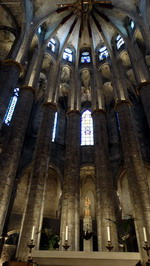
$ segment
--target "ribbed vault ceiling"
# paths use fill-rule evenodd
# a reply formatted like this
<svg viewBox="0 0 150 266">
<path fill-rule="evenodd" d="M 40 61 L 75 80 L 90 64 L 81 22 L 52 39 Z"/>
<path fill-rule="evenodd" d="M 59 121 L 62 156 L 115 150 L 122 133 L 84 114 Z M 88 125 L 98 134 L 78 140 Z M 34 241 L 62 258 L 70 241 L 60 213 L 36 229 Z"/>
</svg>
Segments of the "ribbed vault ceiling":
<svg viewBox="0 0 150 266">
<path fill-rule="evenodd" d="M 142 11 L 144 14 L 144 8 L 146 5 L 147 0 L 128 0 L 124 1 L 120 0 L 115 0 L 109 1 L 105 0 L 101 1 L 95 0 L 90 7 L 88 11 L 86 11 L 87 7 L 84 0 L 23 0 L 25 1 L 17 0 L 4 0 L 0 2 L 0 6 L 2 17 L 0 24 L 0 29 L 4 26 L 14 30 L 16 35 L 22 29 L 30 31 L 31 28 L 34 33 L 41 24 L 46 33 L 45 36 L 45 44 L 54 36 L 59 40 L 59 49 L 58 53 L 61 58 L 64 47 L 71 46 L 76 50 L 76 57 L 78 54 L 78 49 L 85 47 L 92 47 L 94 52 L 96 48 L 101 42 L 104 42 L 111 53 L 111 41 L 114 34 L 119 33 L 125 38 L 127 37 L 127 32 L 124 26 L 127 18 L 131 18 L 137 22 L 137 24 L 142 25 Z"/>
</svg>

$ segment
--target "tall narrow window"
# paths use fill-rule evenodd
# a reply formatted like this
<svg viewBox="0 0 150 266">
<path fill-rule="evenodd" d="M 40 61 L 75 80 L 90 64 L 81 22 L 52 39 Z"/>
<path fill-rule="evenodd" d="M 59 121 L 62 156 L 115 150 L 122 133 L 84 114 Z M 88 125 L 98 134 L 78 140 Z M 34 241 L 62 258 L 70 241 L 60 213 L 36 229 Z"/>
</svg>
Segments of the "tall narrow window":
<svg viewBox="0 0 150 266">
<path fill-rule="evenodd" d="M 118 51 L 120 48 L 124 43 L 124 40 L 123 39 L 119 34 L 116 38 L 116 44 Z"/>
<path fill-rule="evenodd" d="M 56 133 L 57 117 L 57 112 L 55 113 L 54 124 L 52 136 L 52 142 L 54 142 L 55 141 Z"/>
<path fill-rule="evenodd" d="M 73 53 L 71 49 L 70 48 L 66 48 L 63 53 L 63 59 L 68 60 L 66 61 L 72 62 L 73 60 Z"/>
<path fill-rule="evenodd" d="M 82 115 L 81 120 L 81 145 L 94 145 L 93 134 L 93 121 L 91 116 L 91 112 L 90 110 L 86 110 Z"/>
<path fill-rule="evenodd" d="M 15 88 L 14 91 L 13 96 L 11 98 L 6 114 L 4 118 L 4 123 L 8 125 L 9 126 L 14 112 L 18 98 L 18 96 L 19 88 Z"/>
<path fill-rule="evenodd" d="M 56 42 L 54 38 L 51 38 L 47 45 L 47 47 L 51 49 L 52 52 L 55 52 L 56 48 Z"/>
<path fill-rule="evenodd" d="M 40 25 L 37 30 L 39 35 L 42 33 L 42 27 Z"/>
<path fill-rule="evenodd" d="M 133 29 L 134 29 L 135 25 L 134 21 L 132 19 L 130 22 L 130 28 Z"/>
</svg>

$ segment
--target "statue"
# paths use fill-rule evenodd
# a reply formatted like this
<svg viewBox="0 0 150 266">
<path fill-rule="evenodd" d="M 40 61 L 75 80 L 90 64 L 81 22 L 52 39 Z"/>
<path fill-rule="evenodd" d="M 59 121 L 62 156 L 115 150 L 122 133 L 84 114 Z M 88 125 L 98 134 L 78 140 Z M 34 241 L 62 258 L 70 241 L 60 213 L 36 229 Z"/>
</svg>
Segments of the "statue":
<svg viewBox="0 0 150 266">
<path fill-rule="evenodd" d="M 91 216 L 90 207 L 91 209 L 91 203 L 89 198 L 87 197 L 86 196 L 84 204 L 85 208 L 85 217 L 87 217 Z"/>
<path fill-rule="evenodd" d="M 70 73 L 70 68 L 68 66 L 64 66 L 63 65 L 61 74 L 60 79 L 60 83 L 61 81 L 60 86 L 60 96 L 68 96 L 69 89 Z"/>
<path fill-rule="evenodd" d="M 87 101 L 91 101 L 91 94 L 90 79 L 90 71 L 87 69 L 86 69 L 82 71 L 81 77 L 82 81 L 81 94 L 81 102 Z"/>
<path fill-rule="evenodd" d="M 68 83 L 70 79 L 70 68 L 67 66 L 63 66 L 62 68 L 61 75 L 60 80 L 61 78 L 61 83 Z"/>
</svg>

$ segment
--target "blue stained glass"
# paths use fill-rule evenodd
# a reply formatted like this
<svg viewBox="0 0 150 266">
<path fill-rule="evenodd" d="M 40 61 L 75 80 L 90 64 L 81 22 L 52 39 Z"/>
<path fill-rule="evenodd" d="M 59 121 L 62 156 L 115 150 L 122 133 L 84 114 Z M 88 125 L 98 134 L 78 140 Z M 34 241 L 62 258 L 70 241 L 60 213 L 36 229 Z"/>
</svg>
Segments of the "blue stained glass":
<svg viewBox="0 0 150 266">
<path fill-rule="evenodd" d="M 9 126 L 14 112 L 18 98 L 18 96 L 19 88 L 15 88 L 14 91 L 14 93 L 12 97 L 11 98 L 6 114 L 4 118 L 4 123 L 8 125 Z"/>
<path fill-rule="evenodd" d="M 90 63 L 91 62 L 91 58 L 89 52 L 83 52 L 81 56 L 81 63 Z"/>
<path fill-rule="evenodd" d="M 91 111 L 87 110 L 82 114 L 81 121 L 81 145 L 94 145 L 93 134 L 93 121 L 91 115 Z"/>
<path fill-rule="evenodd" d="M 118 51 L 120 48 L 124 43 L 124 40 L 123 39 L 119 34 L 116 38 L 117 43 L 116 44 Z"/>
<path fill-rule="evenodd" d="M 100 61 L 103 60 L 103 59 L 108 57 L 109 56 L 106 46 L 104 46 L 100 48 L 99 51 L 99 59 Z"/>
<path fill-rule="evenodd" d="M 50 38 L 52 39 L 48 42 L 47 47 L 49 47 L 53 53 L 54 51 L 55 53 L 56 46 L 56 42 L 54 38 Z"/>
<path fill-rule="evenodd" d="M 73 53 L 71 49 L 67 48 L 64 50 L 63 56 L 63 60 L 64 59 L 67 61 L 72 62 L 73 58 Z"/>
<path fill-rule="evenodd" d="M 52 136 L 52 142 L 54 142 L 55 141 L 56 133 L 57 117 L 57 112 L 55 113 L 54 124 Z"/>
</svg>

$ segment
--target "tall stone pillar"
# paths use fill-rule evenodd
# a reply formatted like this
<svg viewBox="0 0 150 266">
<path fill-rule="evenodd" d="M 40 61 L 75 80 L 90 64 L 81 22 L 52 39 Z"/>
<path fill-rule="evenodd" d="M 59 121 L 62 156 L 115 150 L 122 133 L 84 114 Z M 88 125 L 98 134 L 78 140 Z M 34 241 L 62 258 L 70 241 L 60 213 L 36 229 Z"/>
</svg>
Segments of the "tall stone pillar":
<svg viewBox="0 0 150 266">
<path fill-rule="evenodd" d="M 145 115 L 146 116 L 149 127 L 150 129 L 150 111 L 149 113 L 150 107 L 150 73 L 143 58 L 143 53 L 142 55 L 137 45 L 136 43 L 135 48 L 137 50 L 133 50 L 133 47 L 129 46 L 129 52 L 130 58 L 135 76 L 136 81 L 138 86 L 137 87 L 137 92 L 141 99 Z"/>
<path fill-rule="evenodd" d="M 41 225 L 42 227 L 43 213 L 45 195 L 46 183 L 48 175 L 48 171 L 50 156 L 52 134 L 56 109 L 55 105 L 49 102 L 48 102 L 43 105 L 43 114 L 38 136 L 37 141 L 34 160 L 33 165 L 33 169 L 30 187 L 29 195 L 26 208 L 24 217 L 22 223 L 22 228 L 21 228 L 18 252 L 18 258 L 22 260 L 26 260 L 28 252 L 28 245 L 31 239 L 31 235 L 33 226 L 35 227 L 34 242 L 36 250 L 39 244 Z"/>
<path fill-rule="evenodd" d="M 108 220 L 116 221 L 115 214 L 115 200 L 113 182 L 111 174 L 109 158 L 108 141 L 106 114 L 102 108 L 97 110 L 93 111 L 92 118 L 93 116 L 94 138 L 95 162 L 96 186 L 96 208 L 97 224 L 98 242 L 98 246 L 100 251 L 107 251 L 106 247 L 108 243 L 107 227 L 110 226 L 110 238 L 114 247 L 113 251 L 118 250 L 118 246 L 117 229 L 114 223 Z"/>
<path fill-rule="evenodd" d="M 145 256 L 146 255 L 142 248 L 144 240 L 143 231 L 143 227 L 146 227 L 148 241 L 150 241 L 150 196 L 148 184 L 146 177 L 141 155 L 140 149 L 135 131 L 134 127 L 131 107 L 131 103 L 127 100 L 118 101 L 118 103 L 116 107 L 118 114 L 120 126 L 120 130 L 122 142 L 124 153 L 128 182 L 130 195 L 133 206 L 134 211 L 134 215 L 136 226 L 137 232 L 137 236 L 141 253 Z"/>
<path fill-rule="evenodd" d="M 149 127 L 150 129 L 150 80 L 147 81 L 142 83 L 137 87 L 137 89 L 138 91 L 141 99 L 145 115 L 146 116 Z"/>
<path fill-rule="evenodd" d="M 1 129 L 4 117 L 9 103 L 10 99 L 13 94 L 13 90 L 17 85 L 18 80 L 19 76 L 22 71 L 22 68 L 21 64 L 16 61 L 12 59 L 9 59 L 5 60 L 2 66 L 2 68 L 0 72 L 0 129 Z"/>
<path fill-rule="evenodd" d="M 12 133 L 11 138 L 8 144 L 6 151 L 2 152 L 1 157 L 1 162 L 0 167 L 1 165 L 0 176 L 0 183 L 1 181 L 0 194 L 1 201 L 0 208 L 0 234 L 2 233 L 3 227 L 5 220 L 13 186 L 18 166 L 25 135 L 32 107 L 34 98 L 34 90 L 32 87 L 26 86 L 22 86 L 20 90 L 20 93 L 16 110 L 13 120 L 12 127 Z"/>
<path fill-rule="evenodd" d="M 62 245 L 64 245 L 66 236 L 65 234 L 66 230 L 66 226 L 68 226 L 68 243 L 70 246 L 70 250 L 79 250 L 79 225 L 80 227 L 79 218 L 79 212 L 80 208 L 79 201 L 80 189 L 79 191 L 80 175 L 80 114 L 77 110 L 72 110 L 68 112 L 67 129 L 66 146 L 65 163 L 64 175 L 63 192 L 62 204 L 61 223 L 61 233 Z"/>
</svg>

